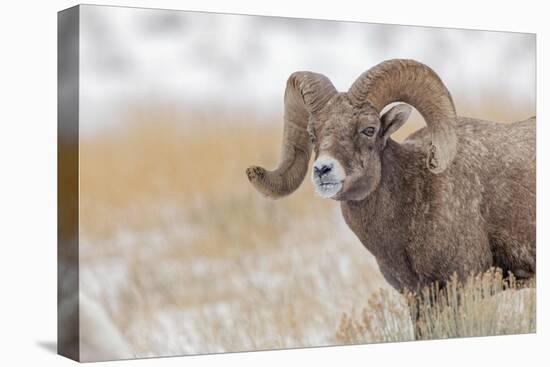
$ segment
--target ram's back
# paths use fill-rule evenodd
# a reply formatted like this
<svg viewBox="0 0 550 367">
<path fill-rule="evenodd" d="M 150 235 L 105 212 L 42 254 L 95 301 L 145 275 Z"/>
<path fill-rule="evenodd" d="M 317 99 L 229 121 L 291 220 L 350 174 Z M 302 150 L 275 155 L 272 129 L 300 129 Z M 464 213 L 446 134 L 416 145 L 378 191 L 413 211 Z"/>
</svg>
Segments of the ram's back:
<svg viewBox="0 0 550 367">
<path fill-rule="evenodd" d="M 482 219 L 479 223 L 488 234 L 494 265 L 506 271 L 512 271 L 519 276 L 529 276 L 535 273 L 536 202 L 536 121 L 535 117 L 522 121 L 511 123 L 498 123 L 459 116 L 456 127 L 458 142 L 457 155 L 446 173 L 442 173 L 443 177 L 433 178 L 439 180 L 445 180 L 455 191 L 459 186 L 465 189 L 457 191 L 470 193 L 460 198 L 464 205 L 475 205 Z M 421 129 L 410 136 L 405 142 L 426 149 L 430 143 L 429 130 Z"/>
<path fill-rule="evenodd" d="M 525 182 L 533 193 L 535 192 L 535 184 L 534 180 L 536 145 L 536 121 L 534 117 L 522 121 L 510 123 L 500 123 L 464 117 L 458 117 L 456 128 L 458 139 L 458 148 L 455 164 L 467 164 L 480 171 L 489 180 L 505 177 L 523 180 L 525 174 L 530 179 Z M 430 142 L 430 136 L 427 128 L 423 128 L 411 134 L 405 141 L 405 144 L 411 144 L 425 150 Z"/>
</svg>

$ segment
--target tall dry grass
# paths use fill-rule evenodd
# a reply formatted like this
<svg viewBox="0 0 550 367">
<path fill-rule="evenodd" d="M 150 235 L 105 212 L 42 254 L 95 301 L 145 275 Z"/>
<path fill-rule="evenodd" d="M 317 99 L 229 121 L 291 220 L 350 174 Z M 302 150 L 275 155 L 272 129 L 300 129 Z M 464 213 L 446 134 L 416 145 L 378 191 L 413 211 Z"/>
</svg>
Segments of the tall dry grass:
<svg viewBox="0 0 550 367">
<path fill-rule="evenodd" d="M 380 291 L 369 298 L 368 302 L 359 315 L 343 313 L 336 335 L 338 340 L 344 343 L 354 343 L 420 340 L 450 338 L 514 334 L 533 333 L 536 329 L 536 297 L 534 280 L 518 282 L 512 274 L 505 277 L 500 269 L 491 269 L 484 273 L 469 275 L 464 281 L 460 281 L 456 275 L 450 278 L 444 287 L 434 284 L 424 288 L 418 292 L 406 292 L 402 297 L 393 297 L 385 290 Z"/>
<path fill-rule="evenodd" d="M 80 138 L 80 154 L 81 224 L 85 232 L 100 235 L 110 236 L 122 227 L 135 228 L 142 230 L 162 229 L 163 222 L 172 220 L 175 211 L 185 211 L 192 224 L 207 220 L 211 226 L 210 231 L 241 240 L 253 233 L 271 238 L 281 231 L 276 225 L 286 226 L 288 212 L 301 216 L 310 213 L 336 207 L 334 203 L 313 199 L 313 191 L 310 185 L 304 185 L 290 199 L 277 202 L 261 199 L 248 183 L 244 172 L 248 165 L 259 162 L 272 167 L 276 166 L 282 133 L 279 126 L 256 124 L 241 120 L 219 122 L 186 117 L 174 117 L 156 113 L 151 115 L 135 117 L 121 129 L 103 135 Z"/>
</svg>

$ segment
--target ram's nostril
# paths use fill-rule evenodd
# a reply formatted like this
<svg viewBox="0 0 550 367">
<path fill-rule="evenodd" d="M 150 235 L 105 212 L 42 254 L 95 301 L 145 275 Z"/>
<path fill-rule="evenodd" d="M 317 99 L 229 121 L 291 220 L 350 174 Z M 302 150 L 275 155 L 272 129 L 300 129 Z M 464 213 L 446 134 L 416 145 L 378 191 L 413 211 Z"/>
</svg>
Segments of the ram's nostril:
<svg viewBox="0 0 550 367">
<path fill-rule="evenodd" d="M 321 177 L 331 171 L 333 166 L 332 164 L 328 165 L 324 165 L 326 164 L 323 165 L 314 167 L 314 174 L 319 177 Z"/>
</svg>

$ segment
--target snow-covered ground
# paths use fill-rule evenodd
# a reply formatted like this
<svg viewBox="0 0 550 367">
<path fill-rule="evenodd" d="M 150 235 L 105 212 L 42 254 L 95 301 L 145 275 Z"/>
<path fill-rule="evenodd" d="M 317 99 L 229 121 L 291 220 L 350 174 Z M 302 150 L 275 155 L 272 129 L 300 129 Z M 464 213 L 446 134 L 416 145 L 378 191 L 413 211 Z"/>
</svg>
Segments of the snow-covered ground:
<svg viewBox="0 0 550 367">
<path fill-rule="evenodd" d="M 379 274 L 375 260 L 358 242 L 344 224 L 338 209 L 330 215 L 331 227 L 323 227 L 323 239 L 309 238 L 312 229 L 320 224 L 312 219 L 297 220 L 277 242 L 264 245 L 264 249 L 241 252 L 238 256 L 227 255 L 197 257 L 181 255 L 180 246 L 192 246 L 191 241 L 200 243 L 200 237 L 187 236 L 181 232 L 182 223 L 171 231 L 165 227 L 163 236 L 145 233 L 135 233 L 132 237 L 122 235 L 100 241 L 84 237 L 82 241 L 81 292 L 98 303 L 94 308 L 103 307 L 127 340 L 131 354 L 140 357 L 328 345 L 335 344 L 336 329 L 343 311 L 365 304 L 368 295 L 382 287 L 388 287 Z M 80 328 L 83 336 L 97 332 L 93 329 Z M 103 247 L 107 247 L 111 255 L 98 255 Z"/>
</svg>

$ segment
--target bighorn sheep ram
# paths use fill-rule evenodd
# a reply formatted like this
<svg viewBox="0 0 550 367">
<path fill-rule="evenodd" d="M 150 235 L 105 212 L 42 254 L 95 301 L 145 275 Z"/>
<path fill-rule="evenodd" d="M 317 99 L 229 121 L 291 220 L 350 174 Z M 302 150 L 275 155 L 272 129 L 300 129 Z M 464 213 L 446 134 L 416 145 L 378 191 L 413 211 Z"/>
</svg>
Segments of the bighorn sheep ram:
<svg viewBox="0 0 550 367">
<path fill-rule="evenodd" d="M 390 60 L 381 63 L 361 75 L 346 93 L 339 93 L 325 76 L 311 72 L 295 72 L 288 79 L 284 99 L 284 126 L 282 154 L 279 166 L 273 172 L 254 166 L 247 169 L 247 177 L 258 191 L 270 198 L 279 198 L 294 192 L 305 178 L 312 149 L 316 155 L 311 178 L 318 194 L 341 202 L 341 208 L 345 221 L 367 249 L 374 255 L 386 280 L 397 290 L 414 289 L 435 281 L 443 283 L 455 272 L 460 276 L 483 271 L 493 266 L 512 272 L 518 277 L 529 277 L 535 275 L 535 117 L 510 125 L 457 116 L 451 95 L 436 73 L 428 66 L 412 60 Z M 398 143 L 389 137 L 405 123 L 411 111 L 413 105 L 424 118 L 427 126 L 412 134 L 404 143 Z M 383 108 L 392 102 L 405 102 L 396 105 L 380 117 Z"/>
</svg>

